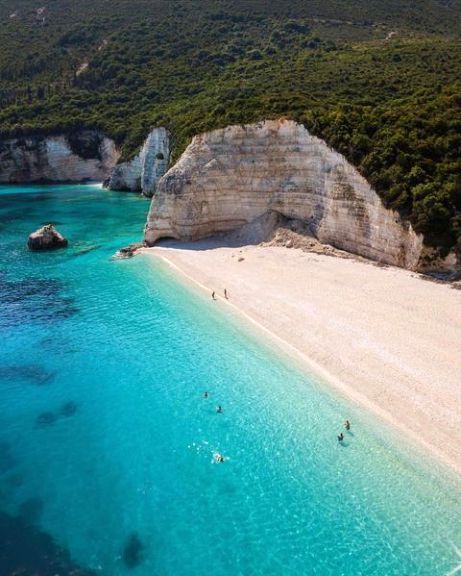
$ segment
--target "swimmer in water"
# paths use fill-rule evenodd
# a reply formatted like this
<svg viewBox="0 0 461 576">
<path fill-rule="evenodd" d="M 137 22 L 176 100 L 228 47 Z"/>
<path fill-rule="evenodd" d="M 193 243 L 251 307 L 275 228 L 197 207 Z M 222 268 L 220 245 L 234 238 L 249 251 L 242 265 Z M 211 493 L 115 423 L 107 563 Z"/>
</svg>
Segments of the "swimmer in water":
<svg viewBox="0 0 461 576">
<path fill-rule="evenodd" d="M 223 456 L 221 454 L 217 453 L 214 456 L 214 460 L 218 463 L 223 463 L 225 461 Z"/>
<path fill-rule="evenodd" d="M 219 405 L 218 407 L 217 405 L 216 412 L 219 413 L 223 413 L 223 410 L 221 405 Z"/>
<path fill-rule="evenodd" d="M 346 420 L 344 424 L 345 429 L 348 431 L 350 430 L 351 426 L 350 421 L 348 420 Z"/>
<path fill-rule="evenodd" d="M 344 434 L 341 432 L 337 437 L 339 442 L 342 442 L 344 439 Z"/>
<path fill-rule="evenodd" d="M 209 395 L 208 391 L 205 391 L 203 395 L 203 398 L 206 399 L 210 396 Z"/>
</svg>

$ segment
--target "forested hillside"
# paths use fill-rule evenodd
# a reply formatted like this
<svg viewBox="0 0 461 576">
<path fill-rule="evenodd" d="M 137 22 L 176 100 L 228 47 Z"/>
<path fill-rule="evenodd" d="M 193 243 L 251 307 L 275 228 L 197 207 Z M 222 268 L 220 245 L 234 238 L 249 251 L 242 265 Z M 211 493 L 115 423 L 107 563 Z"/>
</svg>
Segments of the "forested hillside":
<svg viewBox="0 0 461 576">
<path fill-rule="evenodd" d="M 83 127 L 99 127 L 117 140 L 127 158 L 135 151 L 152 125 L 167 125 L 173 132 L 176 158 L 194 134 L 214 127 L 281 116 L 297 119 L 349 158 L 375 186 L 387 205 L 401 211 L 425 237 L 427 242 L 447 251 L 461 236 L 461 0 L 280 0 L 171 0 L 1 0 L 0 9 L 0 137 L 68 131 Z"/>
</svg>

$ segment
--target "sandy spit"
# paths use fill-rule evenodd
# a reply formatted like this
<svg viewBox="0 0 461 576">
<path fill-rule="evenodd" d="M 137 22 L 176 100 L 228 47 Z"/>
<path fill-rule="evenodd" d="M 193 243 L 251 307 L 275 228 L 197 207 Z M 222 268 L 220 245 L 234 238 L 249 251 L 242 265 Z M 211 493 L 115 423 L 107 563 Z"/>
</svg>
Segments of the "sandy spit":
<svg viewBox="0 0 461 576">
<path fill-rule="evenodd" d="M 303 252 L 297 249 L 254 246 L 236 248 L 219 246 L 212 240 L 192 244 L 171 243 L 144 251 L 167 262 L 185 279 L 194 282 L 210 292 L 215 291 L 222 305 L 232 306 L 254 324 L 276 344 L 301 360 L 309 369 L 349 398 L 405 432 L 439 459 L 461 474 L 461 291 L 423 279 L 417 274 L 393 267 L 383 268 L 366 262 Z M 223 298 L 224 287 L 229 292 L 229 301 Z"/>
</svg>

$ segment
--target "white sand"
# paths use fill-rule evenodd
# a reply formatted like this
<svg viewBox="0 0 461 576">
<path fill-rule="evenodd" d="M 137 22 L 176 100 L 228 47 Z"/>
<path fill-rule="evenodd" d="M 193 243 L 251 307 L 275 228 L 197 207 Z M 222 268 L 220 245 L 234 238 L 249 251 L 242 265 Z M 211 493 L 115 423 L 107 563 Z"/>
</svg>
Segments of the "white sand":
<svg viewBox="0 0 461 576">
<path fill-rule="evenodd" d="M 256 323 L 279 344 L 307 362 L 311 369 L 350 398 L 405 431 L 453 468 L 461 473 L 461 291 L 423 279 L 413 273 L 395 268 L 381 268 L 373 264 L 304 252 L 296 249 L 251 246 L 241 248 L 213 247 L 213 242 L 203 242 L 180 247 L 155 247 L 147 252 L 165 259 L 187 277 L 211 291 L 216 289 L 221 305 L 233 306 Z M 222 298 L 224 287 L 231 297 L 227 302 Z"/>
</svg>

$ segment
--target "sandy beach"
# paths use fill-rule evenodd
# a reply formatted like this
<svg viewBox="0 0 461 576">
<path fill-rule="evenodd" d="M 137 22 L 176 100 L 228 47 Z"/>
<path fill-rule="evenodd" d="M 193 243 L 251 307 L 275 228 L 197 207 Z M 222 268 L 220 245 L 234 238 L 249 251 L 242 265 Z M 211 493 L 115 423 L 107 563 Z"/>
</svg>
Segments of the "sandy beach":
<svg viewBox="0 0 461 576">
<path fill-rule="evenodd" d="M 234 307 L 277 344 L 306 363 L 310 370 L 351 399 L 402 430 L 451 467 L 461 474 L 461 290 L 421 278 L 418 274 L 392 267 L 380 267 L 371 263 L 280 247 L 249 246 L 236 248 L 218 246 L 211 241 L 188 245 L 171 243 L 147 250 L 151 255 L 162 258 L 175 268 L 180 276 L 196 283 L 204 289 L 216 292 L 220 305 Z M 228 302 L 222 297 L 225 287 L 229 294 Z"/>
</svg>

